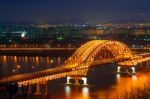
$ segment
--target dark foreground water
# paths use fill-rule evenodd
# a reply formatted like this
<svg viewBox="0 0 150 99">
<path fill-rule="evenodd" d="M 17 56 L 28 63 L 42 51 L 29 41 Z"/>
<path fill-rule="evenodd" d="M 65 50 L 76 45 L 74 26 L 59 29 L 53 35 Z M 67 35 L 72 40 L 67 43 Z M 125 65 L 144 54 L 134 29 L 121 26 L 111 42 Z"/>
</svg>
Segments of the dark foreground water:
<svg viewBox="0 0 150 99">
<path fill-rule="evenodd" d="M 66 85 L 66 78 L 59 79 L 57 80 L 49 81 L 48 84 L 49 95 L 46 96 L 44 95 L 37 96 L 33 93 L 35 93 L 35 88 L 33 85 L 32 88 L 33 94 L 28 95 L 24 93 L 23 92 L 21 88 L 19 90 L 17 95 L 13 96 L 14 99 L 26 99 L 24 98 L 33 99 L 46 99 L 44 98 L 51 99 L 117 99 L 118 94 L 119 95 L 124 94 L 125 91 L 130 91 L 132 87 L 133 88 L 139 87 L 142 88 L 145 84 L 150 83 L 150 71 L 149 73 L 150 62 L 144 62 L 142 63 L 137 65 L 137 71 L 138 71 L 136 75 L 122 74 L 117 74 L 115 73 L 117 65 L 118 64 L 107 64 L 100 66 L 96 66 L 90 69 L 87 76 L 88 82 L 88 86 L 84 86 L 80 85 L 79 86 L 71 85 Z M 0 77 L 4 77 L 6 76 L 18 74 L 31 72 L 40 70 L 48 68 L 52 68 L 60 65 L 67 57 L 60 57 L 40 56 L 8 56 L 2 55 L 4 56 L 0 56 Z M 41 86 L 41 90 L 43 94 L 44 92 L 44 86 Z M 79 82 L 82 83 L 82 81 Z"/>
</svg>

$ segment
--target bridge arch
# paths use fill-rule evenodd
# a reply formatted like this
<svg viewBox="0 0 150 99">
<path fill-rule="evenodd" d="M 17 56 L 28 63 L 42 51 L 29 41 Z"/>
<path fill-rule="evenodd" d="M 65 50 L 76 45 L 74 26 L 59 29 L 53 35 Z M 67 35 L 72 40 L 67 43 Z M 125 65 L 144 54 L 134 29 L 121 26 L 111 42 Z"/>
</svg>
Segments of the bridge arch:
<svg viewBox="0 0 150 99">
<path fill-rule="evenodd" d="M 119 60 L 120 59 L 132 59 L 136 57 L 136 56 L 128 47 L 128 46 L 123 43 L 118 41 L 102 40 L 92 40 L 94 41 L 90 41 L 83 45 L 75 51 L 73 55 L 66 60 L 63 65 L 63 67 L 74 70 L 84 68 L 90 67 L 92 63 L 96 60 L 96 57 L 99 57 L 100 60 L 109 59 L 114 58 Z"/>
</svg>

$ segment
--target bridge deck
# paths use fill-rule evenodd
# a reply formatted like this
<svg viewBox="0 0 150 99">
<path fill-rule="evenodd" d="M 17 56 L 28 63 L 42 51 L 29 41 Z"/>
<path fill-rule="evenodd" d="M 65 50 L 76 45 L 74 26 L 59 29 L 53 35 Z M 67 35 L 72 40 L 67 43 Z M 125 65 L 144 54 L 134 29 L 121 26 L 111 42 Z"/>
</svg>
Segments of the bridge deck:
<svg viewBox="0 0 150 99">
<path fill-rule="evenodd" d="M 11 76 L 5 77 L 0 79 L 0 83 L 4 83 L 15 82 L 28 79 L 31 78 L 29 79 L 36 78 L 46 75 L 54 74 L 64 71 L 62 72 L 71 71 L 69 69 L 59 68 L 50 68 L 52 69 L 47 69 L 35 72 L 31 73 L 21 74 Z"/>
</svg>

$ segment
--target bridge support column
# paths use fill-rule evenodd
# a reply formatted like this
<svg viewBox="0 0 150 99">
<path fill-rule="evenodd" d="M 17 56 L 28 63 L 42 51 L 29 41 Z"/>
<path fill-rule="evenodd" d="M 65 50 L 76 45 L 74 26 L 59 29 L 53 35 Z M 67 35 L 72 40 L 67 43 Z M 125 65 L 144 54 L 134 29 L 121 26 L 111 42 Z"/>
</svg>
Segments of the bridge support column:
<svg viewBox="0 0 150 99">
<path fill-rule="evenodd" d="M 67 77 L 67 83 L 65 84 L 71 84 L 70 81 L 70 79 L 73 79 L 74 81 L 74 85 L 80 85 L 79 80 L 82 80 L 83 81 L 83 85 L 88 85 L 87 82 L 87 78 L 85 77 L 75 76 L 77 77 Z"/>
<path fill-rule="evenodd" d="M 71 77 L 67 77 L 67 83 L 65 84 L 71 84 L 70 81 Z"/>
<path fill-rule="evenodd" d="M 135 74 L 136 73 L 135 68 L 136 67 L 131 67 L 132 73 L 133 74 Z"/>
<path fill-rule="evenodd" d="M 38 82 L 36 85 L 36 93 L 34 94 L 39 95 L 41 94 L 40 89 L 40 84 Z"/>
<path fill-rule="evenodd" d="M 31 94 L 32 92 L 32 86 L 30 85 L 28 85 L 28 92 L 26 93 Z"/>
<path fill-rule="evenodd" d="M 45 94 L 43 95 L 48 95 L 48 84 L 49 83 L 45 82 Z"/>
<path fill-rule="evenodd" d="M 79 82 L 77 78 L 73 79 L 75 80 L 75 85 L 79 85 Z"/>
<path fill-rule="evenodd" d="M 149 68 L 150 64 L 149 66 L 149 61 L 146 62 L 146 67 Z"/>
<path fill-rule="evenodd" d="M 87 78 L 86 77 L 82 77 L 83 83 L 83 85 L 88 85 L 87 82 Z"/>
<path fill-rule="evenodd" d="M 121 67 L 119 65 L 117 68 L 117 73 L 120 73 L 121 71 Z"/>
</svg>

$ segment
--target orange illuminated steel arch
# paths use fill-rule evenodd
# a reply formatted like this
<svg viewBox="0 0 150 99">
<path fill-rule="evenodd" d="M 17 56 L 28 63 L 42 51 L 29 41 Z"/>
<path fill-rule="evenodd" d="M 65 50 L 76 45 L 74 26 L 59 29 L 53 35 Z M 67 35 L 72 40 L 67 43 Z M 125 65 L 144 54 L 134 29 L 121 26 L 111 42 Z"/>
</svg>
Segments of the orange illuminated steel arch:
<svg viewBox="0 0 150 99">
<path fill-rule="evenodd" d="M 115 60 L 124 59 L 133 59 L 137 57 L 126 45 L 118 41 L 102 40 L 94 40 L 92 41 L 91 41 L 83 45 L 78 49 L 74 52 L 74 54 L 65 61 L 63 65 L 64 68 L 69 68 L 73 70 L 84 68 L 86 68 L 90 67 L 93 62 L 95 61 L 95 58 L 98 54 L 102 59 L 100 60 L 113 59 L 117 59 Z M 109 54 L 111 55 L 108 55 Z M 106 62 L 107 64 L 107 61 Z"/>
</svg>

